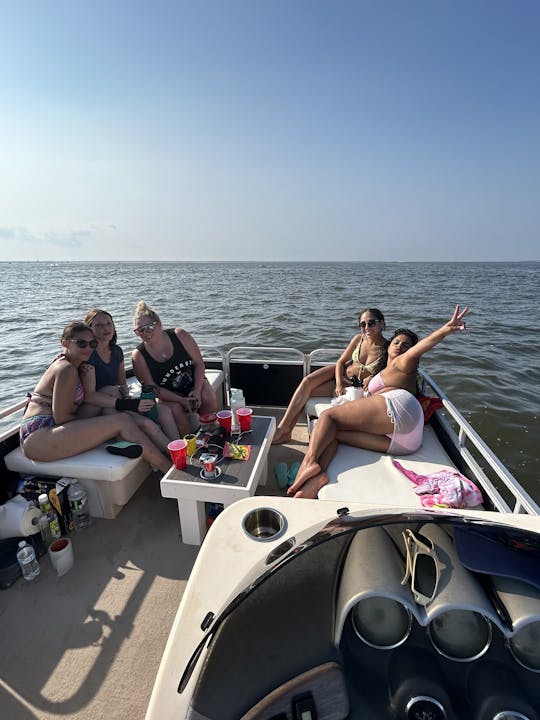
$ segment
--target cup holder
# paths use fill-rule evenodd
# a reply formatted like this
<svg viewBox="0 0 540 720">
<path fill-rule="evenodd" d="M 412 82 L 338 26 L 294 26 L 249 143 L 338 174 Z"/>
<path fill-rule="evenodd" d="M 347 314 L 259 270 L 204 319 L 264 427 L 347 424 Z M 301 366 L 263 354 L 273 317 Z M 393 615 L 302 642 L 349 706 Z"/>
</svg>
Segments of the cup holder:
<svg viewBox="0 0 540 720">
<path fill-rule="evenodd" d="M 285 533 L 287 525 L 285 517 L 279 512 L 271 508 L 265 507 L 261 507 L 251 511 L 242 519 L 242 526 L 245 532 L 251 539 L 262 542 L 274 541 Z"/>
</svg>

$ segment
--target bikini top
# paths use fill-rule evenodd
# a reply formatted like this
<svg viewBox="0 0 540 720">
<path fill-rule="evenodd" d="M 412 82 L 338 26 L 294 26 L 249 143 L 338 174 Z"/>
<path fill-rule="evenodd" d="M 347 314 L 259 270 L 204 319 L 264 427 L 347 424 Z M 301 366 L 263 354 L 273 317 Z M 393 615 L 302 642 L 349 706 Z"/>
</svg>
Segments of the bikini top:
<svg viewBox="0 0 540 720">
<path fill-rule="evenodd" d="M 373 376 L 370 381 L 368 385 L 367 390 L 368 395 L 372 395 L 377 392 L 385 388 L 386 386 L 380 372 Z"/>
<path fill-rule="evenodd" d="M 52 395 L 47 394 L 34 391 L 31 393 L 27 393 L 27 399 L 28 397 L 27 406 L 31 401 L 41 406 L 48 408 L 52 408 Z M 78 382 L 75 387 L 74 392 L 74 404 L 80 406 L 84 400 L 84 391 L 80 382 Z"/>
<path fill-rule="evenodd" d="M 381 371 L 371 378 L 365 391 L 365 396 L 368 396 L 380 391 L 386 387 L 386 385 L 381 375 Z M 417 372 L 416 377 L 416 394 L 420 393 L 422 389 L 423 378 L 419 372 Z"/>
<path fill-rule="evenodd" d="M 357 346 L 352 354 L 352 361 L 360 366 L 358 374 L 359 377 L 364 370 L 368 374 L 373 375 L 380 368 L 383 363 L 387 353 L 386 347 L 376 359 L 370 363 L 364 364 L 359 361 L 360 349 L 365 336 L 362 336 Z"/>
<path fill-rule="evenodd" d="M 34 390 L 32 393 L 27 393 L 27 405 L 32 402 L 47 408 L 52 408 L 52 395 L 47 393 L 42 393 Z M 81 383 L 79 379 L 74 389 L 74 404 L 80 406 L 84 400 L 84 391 Z M 59 354 L 52 362 L 65 357 L 63 354 Z"/>
</svg>

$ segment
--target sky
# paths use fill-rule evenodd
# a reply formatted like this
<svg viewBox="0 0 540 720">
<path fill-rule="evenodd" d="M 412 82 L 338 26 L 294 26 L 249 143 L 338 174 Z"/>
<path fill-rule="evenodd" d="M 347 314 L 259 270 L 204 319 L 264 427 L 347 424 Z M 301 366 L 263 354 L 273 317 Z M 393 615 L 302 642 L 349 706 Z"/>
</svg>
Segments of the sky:
<svg viewBox="0 0 540 720">
<path fill-rule="evenodd" d="M 0 260 L 136 260 L 521 261 L 540 260 L 540 3 L 536 0 L 193 0 L 0 0 Z"/>
</svg>

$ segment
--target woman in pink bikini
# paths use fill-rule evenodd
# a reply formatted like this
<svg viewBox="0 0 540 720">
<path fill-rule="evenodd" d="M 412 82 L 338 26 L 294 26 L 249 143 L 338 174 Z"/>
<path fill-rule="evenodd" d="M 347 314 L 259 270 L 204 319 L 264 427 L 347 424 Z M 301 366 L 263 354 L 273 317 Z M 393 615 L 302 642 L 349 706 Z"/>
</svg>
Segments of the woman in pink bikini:
<svg viewBox="0 0 540 720">
<path fill-rule="evenodd" d="M 371 378 L 386 366 L 388 341 L 384 337 L 385 322 L 383 313 L 376 308 L 367 308 L 358 317 L 358 325 L 362 332 L 355 335 L 335 365 L 329 365 L 316 370 L 305 377 L 297 388 L 277 429 L 271 444 L 280 444 L 291 440 L 292 431 L 309 397 L 322 397 L 335 394 L 337 396 L 343 395 L 347 387 L 352 386 L 360 388 L 367 384 Z"/>
<path fill-rule="evenodd" d="M 297 474 L 296 479 L 286 494 L 293 497 L 316 498 L 318 492 L 328 481 L 326 470 L 340 443 L 384 453 L 404 455 L 413 453 L 421 446 L 423 431 L 423 410 L 416 397 L 416 375 L 420 357 L 452 333 L 467 328 L 462 320 L 468 310 L 457 305 L 450 320 L 429 336 L 419 341 L 415 333 L 406 329 L 397 330 L 389 343 L 387 366 L 369 381 L 364 398 L 325 410 L 317 421 L 310 439 L 308 449 Z"/>
</svg>

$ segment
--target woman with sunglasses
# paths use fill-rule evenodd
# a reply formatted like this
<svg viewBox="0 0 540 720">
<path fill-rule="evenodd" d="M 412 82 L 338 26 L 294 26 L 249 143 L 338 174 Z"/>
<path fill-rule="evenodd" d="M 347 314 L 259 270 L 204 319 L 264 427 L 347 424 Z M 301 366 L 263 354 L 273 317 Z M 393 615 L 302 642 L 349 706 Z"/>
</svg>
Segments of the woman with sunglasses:
<svg viewBox="0 0 540 720">
<path fill-rule="evenodd" d="M 79 414 L 88 417 L 117 412 L 117 400 L 128 398 L 129 394 L 127 385 L 123 350 L 117 343 L 117 335 L 113 319 L 109 312 L 93 307 L 87 314 L 84 321 L 93 331 L 98 343 L 87 363 L 83 363 L 79 369 L 84 389 L 85 403 Z M 149 411 L 156 405 L 155 401 L 148 399 L 141 399 L 137 405 L 134 401 L 131 415 L 137 424 L 165 453 L 169 442 L 177 437 L 177 429 L 170 409 L 163 405 L 157 405 L 157 423 L 143 414 Z"/>
<path fill-rule="evenodd" d="M 293 429 L 305 405 L 310 397 L 339 396 L 344 394 L 347 387 L 351 386 L 361 388 L 386 365 L 388 341 L 384 337 L 385 321 L 383 313 L 376 308 L 367 308 L 358 317 L 358 325 L 362 332 L 355 335 L 335 365 L 328 365 L 313 372 L 304 378 L 296 390 L 277 429 L 271 444 L 281 444 L 291 439 Z"/>
<path fill-rule="evenodd" d="M 63 352 L 54 359 L 38 382 L 34 391 L 30 394 L 20 427 L 21 448 L 26 456 L 33 460 L 47 462 L 66 458 L 94 448 L 107 441 L 119 437 L 128 443 L 133 443 L 136 457 L 142 454 L 149 463 L 164 473 L 170 468 L 170 461 L 138 427 L 132 417 L 127 413 L 80 419 L 78 412 L 84 400 L 84 393 L 79 374 L 80 365 L 87 362 L 98 343 L 90 327 L 79 320 L 66 325 L 61 338 Z"/>
<path fill-rule="evenodd" d="M 205 376 L 205 365 L 198 345 L 189 333 L 180 327 L 164 330 L 159 317 L 145 302 L 141 301 L 137 305 L 134 317 L 134 332 L 143 340 L 132 353 L 133 368 L 138 379 L 143 385 L 150 384 L 155 385 L 159 403 L 163 403 L 171 409 L 179 432 L 181 436 L 192 431 L 189 414 L 203 414 L 215 412 L 217 408 L 216 396 Z"/>
<path fill-rule="evenodd" d="M 307 450 L 294 482 L 287 492 L 288 496 L 316 498 L 318 492 L 328 481 L 327 469 L 340 443 L 384 453 L 404 455 L 416 452 L 422 443 L 424 421 L 422 408 L 416 397 L 416 375 L 420 357 L 452 333 L 467 329 L 462 320 L 468 310 L 457 305 L 450 320 L 427 337 L 419 341 L 417 335 L 408 329 L 400 329 L 395 332 L 389 343 L 387 366 L 371 379 L 365 392 L 365 397 L 324 411 L 317 420 Z"/>
</svg>

